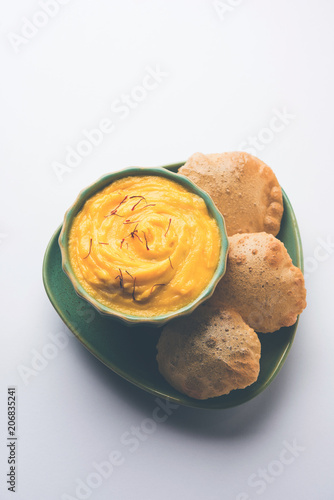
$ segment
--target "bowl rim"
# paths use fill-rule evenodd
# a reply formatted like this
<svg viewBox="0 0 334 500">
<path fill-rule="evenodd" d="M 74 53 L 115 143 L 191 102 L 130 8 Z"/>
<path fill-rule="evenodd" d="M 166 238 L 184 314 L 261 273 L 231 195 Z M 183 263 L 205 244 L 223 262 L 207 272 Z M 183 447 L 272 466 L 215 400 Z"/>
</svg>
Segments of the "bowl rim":
<svg viewBox="0 0 334 500">
<path fill-rule="evenodd" d="M 212 296 L 218 283 L 225 273 L 229 244 L 224 218 L 207 192 L 200 188 L 185 176 L 162 167 L 129 167 L 103 175 L 94 182 L 80 191 L 74 202 L 66 211 L 58 242 L 61 253 L 63 270 L 70 280 L 77 294 L 88 302 L 101 314 L 109 316 L 122 322 L 128 326 L 142 324 L 147 324 L 160 327 L 174 318 L 190 314 L 201 304 Z M 79 282 L 72 268 L 69 257 L 68 246 L 69 233 L 75 216 L 80 212 L 87 200 L 117 180 L 123 178 L 133 176 L 147 176 L 163 177 L 174 181 L 183 186 L 203 199 L 209 212 L 216 222 L 219 230 L 221 244 L 218 265 L 209 283 L 200 294 L 188 304 L 179 309 L 157 316 L 147 317 L 124 313 L 110 308 L 101 303 L 90 295 Z"/>
</svg>

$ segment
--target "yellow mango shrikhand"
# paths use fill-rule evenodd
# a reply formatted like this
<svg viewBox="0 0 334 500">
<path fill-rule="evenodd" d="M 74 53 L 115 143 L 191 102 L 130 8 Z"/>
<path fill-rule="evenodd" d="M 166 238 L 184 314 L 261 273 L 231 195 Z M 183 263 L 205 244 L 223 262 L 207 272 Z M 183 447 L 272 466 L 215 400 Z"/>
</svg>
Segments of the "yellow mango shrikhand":
<svg viewBox="0 0 334 500">
<path fill-rule="evenodd" d="M 98 302 L 118 312 L 143 317 L 151 317 L 165 314 L 185 306 L 197 298 L 210 282 L 218 264 L 221 244 L 218 226 L 215 220 L 209 213 L 204 200 L 181 185 L 163 177 L 153 176 L 131 176 L 117 180 L 89 199 L 75 218 L 70 232 L 69 247 L 70 260 L 72 268 L 83 288 Z"/>
</svg>

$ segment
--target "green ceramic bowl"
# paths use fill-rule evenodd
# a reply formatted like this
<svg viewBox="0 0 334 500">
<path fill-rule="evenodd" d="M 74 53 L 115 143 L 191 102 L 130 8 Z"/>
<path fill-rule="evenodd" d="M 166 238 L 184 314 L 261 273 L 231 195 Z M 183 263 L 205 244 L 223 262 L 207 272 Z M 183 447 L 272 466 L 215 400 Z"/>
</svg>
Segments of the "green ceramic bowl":
<svg viewBox="0 0 334 500">
<path fill-rule="evenodd" d="M 102 314 L 108 315 L 123 322 L 129 326 L 144 323 L 159 327 L 171 319 L 177 317 L 189 314 L 199 305 L 209 298 L 213 293 L 217 284 L 224 274 L 226 269 L 226 264 L 228 245 L 228 240 L 224 220 L 208 194 L 198 187 L 186 177 L 162 168 L 136 168 L 129 168 L 104 176 L 87 188 L 82 190 L 75 202 L 66 213 L 62 229 L 59 238 L 59 242 L 62 258 L 62 268 L 70 280 L 77 294 L 91 304 Z M 183 186 L 189 191 L 194 193 L 203 199 L 211 216 L 216 220 L 219 230 L 221 242 L 219 260 L 218 265 L 212 278 L 208 285 L 195 300 L 180 309 L 171 311 L 163 315 L 146 317 L 127 314 L 120 312 L 101 303 L 90 295 L 82 286 L 79 282 L 72 268 L 69 257 L 69 235 L 74 219 L 83 207 L 86 201 L 112 183 L 116 180 L 130 176 L 157 176 L 169 179 Z"/>
</svg>

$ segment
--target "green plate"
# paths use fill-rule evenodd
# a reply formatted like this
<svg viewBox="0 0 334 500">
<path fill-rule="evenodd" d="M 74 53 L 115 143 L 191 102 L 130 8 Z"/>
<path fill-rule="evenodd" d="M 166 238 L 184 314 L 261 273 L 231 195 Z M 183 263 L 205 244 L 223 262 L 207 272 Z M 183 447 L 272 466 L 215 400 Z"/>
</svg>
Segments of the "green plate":
<svg viewBox="0 0 334 500">
<path fill-rule="evenodd" d="M 153 394 L 183 405 L 208 409 L 223 409 L 239 405 L 253 398 L 260 393 L 270 384 L 281 368 L 292 345 L 298 323 L 273 334 L 259 334 L 262 349 L 259 378 L 254 384 L 245 389 L 232 391 L 230 394 L 206 400 L 196 400 L 180 393 L 168 384 L 159 373 L 156 361 L 156 345 L 162 329 L 148 326 L 136 326 L 128 327 L 111 318 L 100 314 L 83 299 L 78 296 L 68 278 L 62 270 L 61 257 L 58 241 L 61 226 L 51 238 L 45 254 L 43 265 L 43 278 L 45 289 L 52 304 L 66 325 L 88 350 L 107 366 L 128 381 Z M 279 238 L 285 245 L 295 265 L 303 270 L 303 256 L 300 235 L 294 212 L 287 196 L 283 190 L 284 211 Z M 184 163 L 180 163 L 164 167 L 176 172 Z"/>
</svg>

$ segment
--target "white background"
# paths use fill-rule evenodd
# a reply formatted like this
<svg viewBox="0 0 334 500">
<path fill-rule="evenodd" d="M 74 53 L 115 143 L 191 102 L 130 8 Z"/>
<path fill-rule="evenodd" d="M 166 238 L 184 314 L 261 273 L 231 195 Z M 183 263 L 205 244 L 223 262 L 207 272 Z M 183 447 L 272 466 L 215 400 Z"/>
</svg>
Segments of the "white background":
<svg viewBox="0 0 334 500">
<path fill-rule="evenodd" d="M 0 22 L 1 88 L 1 158 L 0 235 L 1 296 L 0 497 L 19 500 L 84 498 L 83 492 L 75 493 L 79 477 L 83 482 L 95 470 L 93 464 L 105 461 L 113 450 L 119 450 L 123 461 L 101 485 L 85 495 L 95 500 L 115 499 L 250 500 L 313 499 L 330 500 L 334 498 L 333 459 L 333 282 L 333 156 L 333 25 L 334 5 L 332 0 L 307 1 L 303 0 L 229 0 L 219 2 L 194 0 L 108 1 L 78 0 L 64 1 L 53 17 L 44 18 L 37 0 L 2 1 Z M 252 401 L 235 409 L 206 411 L 180 407 L 133 451 L 120 442 L 122 434 L 150 419 L 156 405 L 154 397 L 122 380 L 93 357 L 71 334 L 69 344 L 47 366 L 24 382 L 17 367 L 31 367 L 33 352 L 41 352 L 54 333 L 67 331 L 44 292 L 41 275 L 43 256 L 49 239 L 80 190 L 103 174 L 129 166 L 156 166 L 184 160 L 196 151 L 207 153 L 249 148 L 250 137 L 257 138 L 257 155 L 272 167 L 295 208 L 303 240 L 309 305 L 301 317 L 295 342 L 282 371 L 267 390 Z M 7 492 L 6 405 L 7 385 L 18 386 L 18 478 L 16 494 Z M 114 130 L 75 167 L 57 177 L 54 162 L 64 163 L 67 147 L 75 148 L 84 137 L 82 131 L 94 129 L 106 117 L 114 123 Z M 161 80 L 144 98 L 122 114 L 111 110 L 111 104 L 141 85 L 149 69 L 161 68 Z M 269 132 L 277 111 L 288 115 L 279 131 Z M 17 38 L 27 31 L 27 19 L 43 24 L 26 39 Z M 298 445 L 295 455 L 283 453 L 286 443 Z M 263 468 L 270 474 L 256 484 Z M 282 464 L 282 457 L 289 457 L 289 464 Z"/>
</svg>

